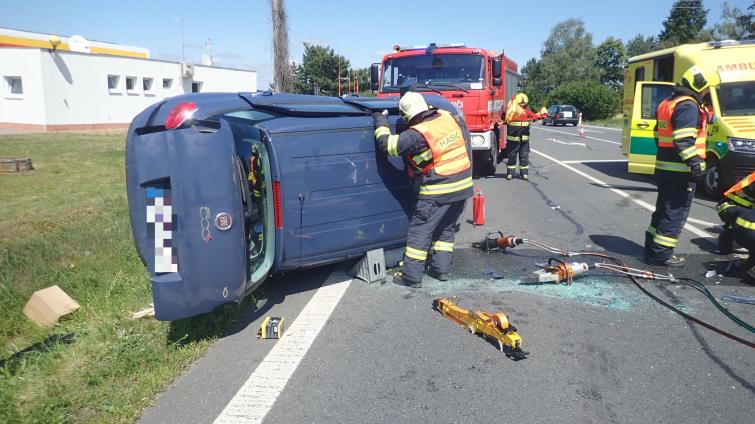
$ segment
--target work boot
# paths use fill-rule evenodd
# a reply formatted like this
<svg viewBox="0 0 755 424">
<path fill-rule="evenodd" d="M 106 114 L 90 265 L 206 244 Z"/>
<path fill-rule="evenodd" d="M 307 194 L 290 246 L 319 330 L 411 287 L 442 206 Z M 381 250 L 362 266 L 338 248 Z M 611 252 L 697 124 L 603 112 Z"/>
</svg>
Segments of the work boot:
<svg viewBox="0 0 755 424">
<path fill-rule="evenodd" d="M 427 274 L 431 277 L 440 281 L 447 281 L 448 279 L 448 274 L 439 272 L 432 269 L 428 269 Z"/>
<path fill-rule="evenodd" d="M 725 230 L 719 234 L 718 239 L 718 248 L 719 252 L 723 255 L 727 255 L 732 253 L 733 249 L 733 231 Z"/>
<path fill-rule="evenodd" d="M 685 259 L 681 257 L 675 256 L 677 255 L 673 255 L 665 261 L 661 260 L 658 260 L 647 257 L 645 258 L 645 262 L 650 265 L 663 266 L 671 268 L 681 268 L 685 266 Z"/>
<path fill-rule="evenodd" d="M 402 286 L 404 286 L 412 288 L 421 288 L 422 286 L 421 282 L 415 282 L 409 281 L 404 279 L 401 273 L 396 273 L 393 278 L 393 283 Z"/>
<path fill-rule="evenodd" d="M 513 174 L 509 172 L 508 172 L 505 178 L 507 179 L 505 180 L 512 180 L 513 178 Z"/>
<path fill-rule="evenodd" d="M 523 173 L 522 175 L 521 173 L 521 178 L 526 181 L 528 181 L 529 180 L 528 175 L 527 173 Z"/>
<path fill-rule="evenodd" d="M 754 284 L 755 282 L 755 266 L 749 268 L 746 273 L 747 281 L 750 284 Z"/>
</svg>

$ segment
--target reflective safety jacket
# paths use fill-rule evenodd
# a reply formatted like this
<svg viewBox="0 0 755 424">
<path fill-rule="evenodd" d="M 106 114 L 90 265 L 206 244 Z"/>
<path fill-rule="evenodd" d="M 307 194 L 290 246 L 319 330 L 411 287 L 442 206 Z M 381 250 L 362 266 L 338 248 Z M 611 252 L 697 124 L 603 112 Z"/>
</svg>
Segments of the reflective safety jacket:
<svg viewBox="0 0 755 424">
<path fill-rule="evenodd" d="M 540 115 L 536 114 L 528 109 L 522 107 L 516 103 L 515 99 L 511 99 L 507 106 L 507 110 L 504 121 L 507 125 L 516 126 L 529 126 L 531 121 L 540 118 Z"/>
<path fill-rule="evenodd" d="M 384 151 L 390 156 L 401 156 L 405 158 L 412 175 L 421 178 L 419 197 L 434 200 L 440 203 L 449 203 L 472 197 L 473 189 L 470 154 L 471 148 L 468 144 L 468 136 L 453 116 L 445 111 L 434 110 L 421 113 L 417 123 L 399 135 L 392 135 L 388 127 L 380 126 L 374 130 L 378 149 Z"/>
<path fill-rule="evenodd" d="M 700 165 L 703 169 L 705 168 L 707 125 L 707 114 L 697 101 L 692 96 L 678 95 L 665 100 L 659 105 L 657 116 L 658 148 L 655 167 L 657 171 L 682 172 L 687 173 L 691 172 L 690 166 Z M 679 109 L 683 109 L 684 113 L 679 113 Z M 694 104 L 694 112 L 691 111 Z"/>
<path fill-rule="evenodd" d="M 748 209 L 752 209 L 755 204 L 755 198 L 748 193 L 752 191 L 755 186 L 750 187 L 755 181 L 755 171 L 738 182 L 724 193 L 724 199 L 716 207 L 718 214 L 724 223 L 730 224 L 734 217 L 732 214 L 737 207 Z"/>
</svg>

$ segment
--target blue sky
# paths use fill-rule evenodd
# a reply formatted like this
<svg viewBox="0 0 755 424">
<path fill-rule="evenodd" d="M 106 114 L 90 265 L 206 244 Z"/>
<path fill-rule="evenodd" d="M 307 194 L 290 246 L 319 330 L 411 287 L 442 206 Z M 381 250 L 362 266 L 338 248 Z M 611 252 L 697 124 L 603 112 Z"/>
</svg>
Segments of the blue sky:
<svg viewBox="0 0 755 424">
<path fill-rule="evenodd" d="M 288 14 L 291 59 L 301 61 L 304 41 L 328 46 L 349 58 L 353 66 L 364 67 L 376 61 L 395 44 L 408 45 L 461 42 L 471 46 L 504 51 L 522 66 L 529 58 L 538 56 L 543 42 L 555 24 L 568 18 L 581 18 L 597 44 L 610 35 L 626 40 L 639 33 L 657 36 L 674 0 L 618 0 L 464 1 L 439 0 L 422 2 L 406 0 L 352 1 L 320 0 L 285 0 Z M 86 38 L 148 48 L 154 58 L 181 60 L 181 21 L 183 22 L 185 55 L 188 60 L 199 61 L 209 39 L 213 40 L 212 57 L 222 65 L 258 70 L 259 88 L 267 88 L 272 72 L 270 0 L 224 1 L 149 1 L 135 0 L 124 2 L 71 0 L 64 1 L 25 0 L 22 7 L 5 7 L 0 15 L 0 26 L 63 35 L 79 34 Z M 709 9 L 708 25 L 719 22 L 722 0 L 704 0 L 705 7 Z M 730 0 L 729 4 L 745 10 L 752 0 Z"/>
</svg>

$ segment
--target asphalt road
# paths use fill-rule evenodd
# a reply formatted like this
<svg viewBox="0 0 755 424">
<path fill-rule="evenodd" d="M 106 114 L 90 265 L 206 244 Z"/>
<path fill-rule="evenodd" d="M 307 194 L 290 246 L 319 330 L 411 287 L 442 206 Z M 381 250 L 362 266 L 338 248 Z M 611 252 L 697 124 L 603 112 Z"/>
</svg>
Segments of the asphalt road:
<svg viewBox="0 0 755 424">
<path fill-rule="evenodd" d="M 232 422 L 226 406 L 233 400 L 238 407 L 261 408 L 265 423 L 446 422 L 583 423 L 751 423 L 755 414 L 755 351 L 685 320 L 646 297 L 625 278 L 597 270 L 567 286 L 522 286 L 518 281 L 550 256 L 525 244 L 505 253 L 483 254 L 470 247 L 490 230 L 526 237 L 571 250 L 592 250 L 611 254 L 639 267 L 644 235 L 656 194 L 651 177 L 628 174 L 620 148 L 620 131 L 590 127 L 582 139 L 572 127 L 543 127 L 538 124 L 532 129 L 531 181 L 506 181 L 500 175 L 475 181 L 487 199 L 487 225 L 475 228 L 465 221 L 456 242 L 455 273 L 447 283 L 427 278 L 422 289 L 414 290 L 386 284 L 369 284 L 359 281 L 329 285 L 347 279 L 341 265 L 274 277 L 263 287 L 258 311 L 249 311 L 237 325 L 167 390 L 141 418 L 144 423 Z M 754 296 L 755 288 L 731 277 L 703 277 L 706 269 L 722 269 L 732 257 L 715 254 L 715 237 L 719 231 L 713 201 L 697 198 L 676 252 L 687 257 L 690 265 L 676 273 L 704 281 L 717 298 L 729 292 Z M 523 361 L 512 361 L 483 339 L 471 335 L 430 308 L 433 298 L 456 296 L 461 307 L 507 312 L 531 355 Z M 645 282 L 650 292 L 694 315 L 747 340 L 755 341 L 755 337 L 723 316 L 699 293 L 681 284 Z M 310 340 L 270 352 L 279 341 L 255 339 L 258 327 L 264 315 L 284 316 L 294 334 L 288 336 Z M 341 298 L 332 296 L 332 312 L 298 318 L 308 302 L 316 303 L 320 286 L 346 288 Z M 755 323 L 755 305 L 721 302 L 748 323 Z M 249 385 L 269 398 L 267 408 L 248 394 Z M 298 325 L 322 321 L 322 329 L 304 329 Z M 492 269 L 504 276 L 496 281 L 483 274 Z M 275 374 L 289 368 L 290 379 Z M 464 219 L 471 219 L 471 203 Z"/>
</svg>

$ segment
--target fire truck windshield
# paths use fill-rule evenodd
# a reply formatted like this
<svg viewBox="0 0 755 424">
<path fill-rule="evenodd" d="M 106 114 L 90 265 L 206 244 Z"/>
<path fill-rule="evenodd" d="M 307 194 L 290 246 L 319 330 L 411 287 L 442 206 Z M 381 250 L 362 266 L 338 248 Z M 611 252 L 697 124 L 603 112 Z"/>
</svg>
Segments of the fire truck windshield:
<svg viewBox="0 0 755 424">
<path fill-rule="evenodd" d="M 381 92 L 399 92 L 399 88 L 405 79 L 409 77 L 416 77 L 421 89 L 421 85 L 431 86 L 440 90 L 449 91 L 475 89 L 483 89 L 485 85 L 485 62 L 483 56 L 470 54 L 424 54 L 395 58 L 386 60 L 383 65 Z"/>
</svg>

